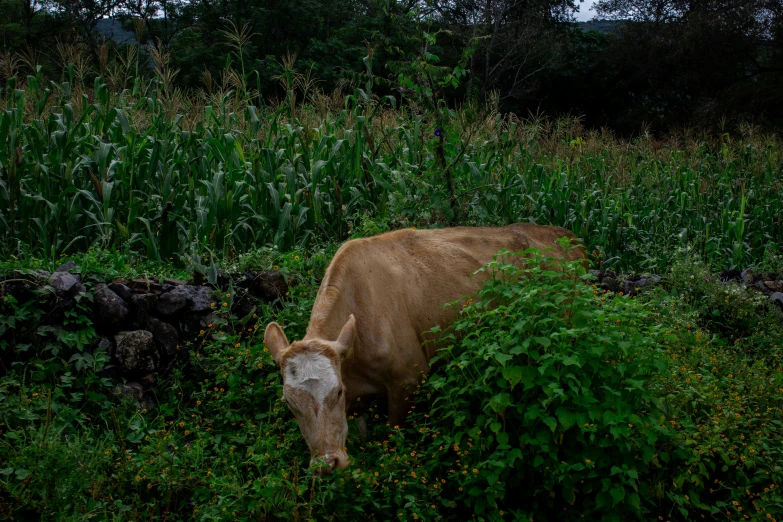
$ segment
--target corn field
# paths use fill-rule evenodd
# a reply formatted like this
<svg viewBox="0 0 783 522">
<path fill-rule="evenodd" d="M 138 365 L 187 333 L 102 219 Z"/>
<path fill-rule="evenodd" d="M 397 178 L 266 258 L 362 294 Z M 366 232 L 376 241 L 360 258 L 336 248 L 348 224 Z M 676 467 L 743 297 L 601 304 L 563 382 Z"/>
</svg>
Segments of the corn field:
<svg viewBox="0 0 783 522">
<path fill-rule="evenodd" d="M 447 126 L 435 134 L 435 118 L 423 113 L 413 103 L 371 96 L 356 88 L 352 94 L 326 94 L 291 84 L 285 99 L 273 107 L 230 88 L 190 95 L 171 88 L 165 81 L 131 80 L 133 89 L 113 89 L 99 76 L 89 88 L 79 83 L 48 81 L 30 75 L 26 80 L 11 78 L 2 92 L 0 116 L 0 253 L 5 257 L 35 256 L 46 259 L 91 248 L 128 250 L 157 260 L 180 259 L 189 252 L 228 258 L 262 245 L 284 250 L 348 238 L 359 221 L 369 219 L 386 227 L 500 224 L 523 221 L 559 225 L 573 230 L 607 266 L 664 269 L 674 248 L 690 245 L 717 267 L 742 267 L 759 259 L 767 247 L 783 241 L 783 159 L 780 140 L 747 127 L 715 137 L 683 133 L 665 140 L 643 136 L 632 141 L 615 138 L 609 132 L 584 130 L 576 118 L 522 120 L 498 114 L 491 106 L 466 105 L 453 112 Z"/>
</svg>

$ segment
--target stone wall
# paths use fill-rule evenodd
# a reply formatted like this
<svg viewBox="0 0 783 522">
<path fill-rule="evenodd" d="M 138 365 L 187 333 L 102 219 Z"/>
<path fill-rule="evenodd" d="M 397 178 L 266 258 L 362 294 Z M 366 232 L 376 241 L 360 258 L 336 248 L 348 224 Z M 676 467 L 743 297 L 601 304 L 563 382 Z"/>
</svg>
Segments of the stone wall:
<svg viewBox="0 0 783 522">
<path fill-rule="evenodd" d="M 288 282 L 279 271 L 260 271 L 231 275 L 221 273 L 214 287 L 198 277 L 189 281 L 118 278 L 107 282 L 83 281 L 76 265 L 71 262 L 60 267 L 53 273 L 39 271 L 0 276 L 0 297 L 10 293 L 20 305 L 36 298 L 46 311 L 42 324 L 54 328 L 62 328 L 68 311 L 89 291 L 93 298 L 88 309 L 88 315 L 100 337 L 93 349 L 102 349 L 111 359 L 111 368 L 102 374 L 118 384 L 118 391 L 134 397 L 144 406 L 153 405 L 149 389 L 181 360 L 186 359 L 187 351 L 181 348 L 188 339 L 194 339 L 215 321 L 214 311 L 224 302 L 216 288 L 227 288 L 231 283 L 234 290 L 231 311 L 234 316 L 241 318 L 249 315 L 261 303 L 279 303 L 288 291 Z M 779 309 L 783 311 L 783 282 L 773 275 L 731 270 L 715 276 L 724 282 L 743 285 L 766 295 Z M 619 275 L 611 271 L 593 271 L 600 289 L 633 296 L 642 288 L 664 283 L 664 279 L 657 275 L 637 276 Z M 25 355 L 11 349 L 4 352 L 0 372 Z"/>
<path fill-rule="evenodd" d="M 39 271 L 0 276 L 0 295 L 11 294 L 20 306 L 35 298 L 45 311 L 42 324 L 61 329 L 68 313 L 88 291 L 92 293 L 92 303 L 84 301 L 88 306 L 87 313 L 100 337 L 95 349 L 103 349 L 111 359 L 111 368 L 102 374 L 119 383 L 119 391 L 134 397 L 143 404 L 149 403 L 151 397 L 146 392 L 180 360 L 186 357 L 185 341 L 195 338 L 215 321 L 215 310 L 225 301 L 216 292 L 216 288 L 200 279 L 188 281 L 119 278 L 105 282 L 84 282 L 73 262 L 61 266 L 53 273 Z M 259 304 L 279 302 L 288 291 L 288 283 L 279 271 L 256 271 L 231 276 L 220 274 L 217 286 L 225 288 L 232 282 L 234 289 L 231 312 L 240 318 L 252 313 Z M 14 359 L 22 359 L 24 355 L 12 350 L 4 352 L 4 365 L 7 369 Z"/>
</svg>

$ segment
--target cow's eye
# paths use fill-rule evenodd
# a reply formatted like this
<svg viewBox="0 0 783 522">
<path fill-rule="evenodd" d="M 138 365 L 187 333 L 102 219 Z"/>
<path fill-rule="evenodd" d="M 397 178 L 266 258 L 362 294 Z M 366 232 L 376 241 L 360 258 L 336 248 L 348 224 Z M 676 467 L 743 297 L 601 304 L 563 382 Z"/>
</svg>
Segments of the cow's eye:
<svg viewBox="0 0 783 522">
<path fill-rule="evenodd" d="M 342 396 L 343 392 L 343 390 L 341 387 L 338 391 L 338 398 Z"/>
</svg>

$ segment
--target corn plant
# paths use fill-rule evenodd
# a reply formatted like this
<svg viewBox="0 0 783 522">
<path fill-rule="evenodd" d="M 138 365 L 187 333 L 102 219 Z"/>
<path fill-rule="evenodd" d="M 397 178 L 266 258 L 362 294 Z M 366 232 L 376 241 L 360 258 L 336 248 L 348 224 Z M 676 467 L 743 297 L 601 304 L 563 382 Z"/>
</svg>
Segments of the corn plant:
<svg viewBox="0 0 783 522">
<path fill-rule="evenodd" d="M 780 141 L 776 138 L 754 136 L 729 140 L 695 136 L 660 142 L 645 137 L 631 143 L 597 131 L 584 131 L 577 120 L 521 120 L 470 104 L 455 111 L 419 112 L 414 102 L 399 105 L 394 97 L 379 98 L 359 89 L 344 98 L 343 108 L 322 112 L 307 104 L 318 97 L 295 94 L 297 89 L 313 89 L 313 81 L 297 81 L 292 60 L 281 78 L 286 88 L 286 103 L 278 109 L 254 104 L 260 99 L 248 90 L 240 96 L 221 88 L 198 97 L 173 89 L 165 76 L 154 81 L 95 78 L 89 87 L 67 71 L 63 82 L 46 82 L 39 76 L 8 79 L 0 101 L 0 242 L 3 255 L 32 254 L 52 259 L 60 254 L 100 247 L 138 252 L 157 260 L 181 257 L 183 252 L 213 252 L 220 257 L 230 257 L 263 244 L 284 250 L 348 238 L 355 216 L 366 215 L 396 225 L 438 226 L 451 224 L 457 214 L 459 224 L 494 225 L 523 221 L 564 226 L 576 232 L 603 265 L 665 270 L 673 250 L 690 243 L 713 265 L 743 267 L 763 256 L 763 246 L 783 239 L 783 209 Z M 446 188 L 441 179 L 445 167 L 454 179 Z M 435 130 L 447 125 L 449 130 L 438 137 Z M 132 83 L 133 89 L 111 88 Z"/>
</svg>

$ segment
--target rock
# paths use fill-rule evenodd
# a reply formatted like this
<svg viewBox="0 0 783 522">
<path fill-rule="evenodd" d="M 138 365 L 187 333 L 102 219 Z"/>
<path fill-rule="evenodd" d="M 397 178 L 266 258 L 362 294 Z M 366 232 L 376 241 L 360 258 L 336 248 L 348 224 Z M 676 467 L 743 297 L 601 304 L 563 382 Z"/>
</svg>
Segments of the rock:
<svg viewBox="0 0 783 522">
<path fill-rule="evenodd" d="M 114 355 L 114 346 L 112 342 L 107 338 L 103 337 L 99 341 L 97 349 L 102 350 L 110 357 Z"/>
<path fill-rule="evenodd" d="M 197 335 L 202 330 L 209 330 L 210 325 L 214 325 L 216 318 L 215 314 L 211 312 L 204 314 L 188 314 L 182 323 L 182 329 L 185 334 L 190 335 Z"/>
<path fill-rule="evenodd" d="M 603 274 L 601 270 L 590 270 L 591 274 L 600 282 L 602 279 Z"/>
<path fill-rule="evenodd" d="M 138 402 L 142 401 L 144 393 L 144 389 L 140 383 L 136 382 L 128 382 L 128 383 L 117 386 L 117 393 L 121 394 L 127 397 L 134 399 Z"/>
<path fill-rule="evenodd" d="M 153 280 L 144 278 L 138 278 L 136 279 L 119 281 L 129 287 L 133 293 L 137 293 L 141 294 L 146 293 L 150 293 L 160 295 L 163 291 L 162 285 Z"/>
<path fill-rule="evenodd" d="M 282 274 L 277 270 L 259 272 L 252 274 L 249 289 L 250 294 L 267 302 L 271 302 L 276 300 L 281 297 L 285 296 L 288 291 L 288 285 Z"/>
<path fill-rule="evenodd" d="M 94 295 L 94 312 L 97 325 L 104 330 L 111 330 L 115 331 L 121 328 L 124 324 L 130 312 L 126 303 L 114 292 L 105 285 L 100 285 Z"/>
<path fill-rule="evenodd" d="M 637 294 L 638 289 L 652 285 L 654 281 L 649 277 L 644 276 L 631 279 L 626 279 L 623 283 L 623 287 L 624 293 L 630 296 L 633 296 Z"/>
<path fill-rule="evenodd" d="M 618 292 L 620 288 L 619 284 L 614 278 L 605 276 L 599 286 L 600 289 L 612 292 Z"/>
<path fill-rule="evenodd" d="M 201 313 L 210 311 L 215 300 L 209 287 L 188 285 L 180 285 L 167 292 L 161 294 L 156 308 L 158 312 L 164 315 L 172 316 L 186 308 L 189 312 Z"/>
<path fill-rule="evenodd" d="M 774 304 L 780 308 L 783 309 L 783 292 L 776 292 L 770 295 L 770 299 L 772 302 Z"/>
<path fill-rule="evenodd" d="M 167 316 L 171 316 L 182 310 L 187 306 L 190 293 L 187 286 L 179 286 L 168 292 L 160 294 L 160 296 L 155 309 L 160 313 Z"/>
<path fill-rule="evenodd" d="M 122 299 L 128 302 L 133 294 L 130 288 L 124 284 L 115 282 L 108 285 L 109 290 L 110 289 Z"/>
<path fill-rule="evenodd" d="M 603 275 L 605 279 L 605 277 L 609 277 L 613 279 L 617 279 L 617 274 L 615 271 L 611 270 L 606 270 Z"/>
<path fill-rule="evenodd" d="M 81 283 L 81 277 L 67 272 L 56 272 L 48 279 L 48 284 L 54 288 L 58 297 L 63 298 L 71 298 L 87 290 Z"/>
<path fill-rule="evenodd" d="M 762 281 L 765 279 L 764 275 L 755 273 L 750 269 L 746 269 L 741 272 L 741 278 L 743 282 L 747 285 L 751 285 L 757 282 Z"/>
<path fill-rule="evenodd" d="M 163 281 L 164 284 L 174 286 L 179 286 L 184 285 L 187 283 L 184 281 L 178 280 L 170 278 L 164 278 Z"/>
<path fill-rule="evenodd" d="M 147 324 L 147 330 L 151 332 L 156 341 L 162 346 L 167 356 L 171 357 L 175 355 L 177 351 L 179 343 L 179 332 L 176 327 L 151 316 Z"/>
<path fill-rule="evenodd" d="M 637 290 L 649 286 L 659 283 L 664 279 L 658 275 L 654 275 L 652 276 L 639 276 L 623 281 L 623 289 L 627 295 L 636 295 Z"/>
<path fill-rule="evenodd" d="M 155 310 L 158 299 L 158 296 L 154 294 L 132 294 L 131 299 L 132 309 L 133 315 L 131 323 L 134 329 L 144 329 L 150 317 L 151 312 Z"/>
<path fill-rule="evenodd" d="M 763 283 L 764 287 L 768 289 L 771 292 L 775 293 L 779 293 L 783 292 L 783 281 L 764 281 Z"/>
<path fill-rule="evenodd" d="M 243 318 L 247 316 L 253 312 L 256 308 L 255 303 L 256 299 L 246 296 L 237 300 L 234 304 L 231 311 L 235 316 L 239 318 Z"/>
<path fill-rule="evenodd" d="M 135 400 L 138 404 L 139 408 L 150 410 L 154 407 L 155 403 L 151 394 L 145 391 L 145 386 L 141 383 L 133 381 L 120 385 L 115 388 L 115 394 L 122 395 Z"/>
<path fill-rule="evenodd" d="M 139 403 L 139 407 L 143 410 L 147 410 L 148 411 L 153 409 L 155 405 L 155 401 L 151 393 L 145 393 L 142 399 Z"/>
<path fill-rule="evenodd" d="M 145 329 L 151 313 L 155 310 L 158 299 L 158 296 L 154 294 L 132 294 L 130 301 L 131 305 L 132 317 L 130 323 L 133 329 Z"/>
<path fill-rule="evenodd" d="M 731 281 L 738 281 L 742 278 L 742 274 L 739 270 L 733 269 L 723 271 L 719 275 L 719 279 L 724 282 Z"/>
<path fill-rule="evenodd" d="M 215 300 L 209 287 L 198 287 L 190 286 L 185 288 L 191 289 L 189 297 L 190 303 L 189 310 L 196 313 L 205 312 L 211 310 L 211 305 Z"/>
<path fill-rule="evenodd" d="M 770 295 L 771 291 L 766 287 L 762 281 L 758 281 L 752 285 L 748 285 L 749 288 L 756 289 L 760 291 L 762 293 L 766 295 Z"/>
<path fill-rule="evenodd" d="M 155 385 L 157 380 L 155 373 L 147 372 L 141 376 L 139 380 L 144 387 L 151 387 Z"/>
<path fill-rule="evenodd" d="M 133 294 L 131 297 L 131 302 L 133 306 L 140 310 L 147 312 L 151 311 L 155 308 L 158 301 L 158 295 L 149 293 L 151 294 Z"/>
<path fill-rule="evenodd" d="M 69 272 L 77 267 L 76 263 L 74 261 L 70 261 L 60 266 L 56 269 L 56 272 Z"/>
<path fill-rule="evenodd" d="M 38 270 L 33 272 L 16 272 L 8 276 L 0 276 L 0 298 L 8 294 L 14 297 L 19 304 L 23 304 L 36 297 L 35 290 L 47 284 L 52 274 L 48 272 Z"/>
<path fill-rule="evenodd" d="M 115 337 L 116 345 L 116 351 L 115 356 L 124 369 L 129 370 L 155 370 L 154 362 L 151 356 L 154 343 L 154 339 L 151 332 L 144 330 L 119 332 Z"/>
</svg>

